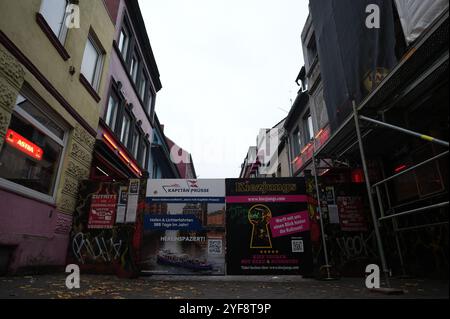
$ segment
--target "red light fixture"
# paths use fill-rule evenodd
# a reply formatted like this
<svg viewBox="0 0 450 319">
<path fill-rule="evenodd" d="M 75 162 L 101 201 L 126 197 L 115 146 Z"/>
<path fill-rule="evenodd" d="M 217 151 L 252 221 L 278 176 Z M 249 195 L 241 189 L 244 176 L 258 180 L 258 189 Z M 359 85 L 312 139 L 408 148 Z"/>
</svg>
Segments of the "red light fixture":
<svg viewBox="0 0 450 319">
<path fill-rule="evenodd" d="M 142 176 L 142 174 L 140 170 L 139 170 L 137 166 L 130 162 L 130 165 L 133 170 L 139 175 Z"/>
<path fill-rule="evenodd" d="M 122 158 L 127 164 L 130 164 L 131 162 L 127 156 L 121 151 L 119 151 L 119 154 Z"/>
<path fill-rule="evenodd" d="M 325 129 L 322 129 L 316 134 L 315 139 L 317 139 L 323 134 L 324 130 Z"/>
<path fill-rule="evenodd" d="M 308 143 L 301 151 L 301 154 L 303 154 L 307 151 L 312 147 L 312 143 Z"/>
<path fill-rule="evenodd" d="M 109 135 L 104 133 L 103 137 L 107 144 L 111 147 L 116 151 L 118 151 L 118 153 L 120 157 L 126 164 L 130 166 L 132 170 L 140 176 L 142 176 L 142 172 L 141 171 L 130 159 L 123 151 L 119 149 L 119 148 L 113 139 Z"/>
<path fill-rule="evenodd" d="M 354 183 L 360 184 L 364 182 L 364 173 L 362 169 L 360 168 L 352 170 L 351 174 L 351 178 L 353 184 Z"/>
<path fill-rule="evenodd" d="M 118 148 L 114 141 L 113 140 L 109 135 L 105 134 L 103 134 L 104 139 L 106 140 L 111 147 L 115 150 L 119 149 Z"/>
<path fill-rule="evenodd" d="M 403 164 L 399 166 L 394 169 L 395 174 L 396 173 L 399 173 L 405 170 L 405 168 L 406 170 L 408 166 L 404 164 Z"/>
<path fill-rule="evenodd" d="M 6 142 L 10 145 L 16 149 L 29 156 L 39 161 L 43 159 L 42 158 L 44 153 L 42 149 L 36 145 L 13 130 L 9 129 L 6 134 Z"/>
</svg>

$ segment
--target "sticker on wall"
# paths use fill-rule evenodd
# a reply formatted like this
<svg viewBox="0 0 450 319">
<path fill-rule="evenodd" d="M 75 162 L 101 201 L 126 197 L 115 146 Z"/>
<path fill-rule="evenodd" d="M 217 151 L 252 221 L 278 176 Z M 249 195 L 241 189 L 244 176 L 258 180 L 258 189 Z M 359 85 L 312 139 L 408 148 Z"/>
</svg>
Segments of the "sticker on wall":
<svg viewBox="0 0 450 319">
<path fill-rule="evenodd" d="M 89 214 L 88 229 L 108 229 L 113 228 L 115 221 L 115 216 L 117 200 L 117 195 L 113 194 L 93 194 L 91 200 L 91 205 Z"/>
</svg>

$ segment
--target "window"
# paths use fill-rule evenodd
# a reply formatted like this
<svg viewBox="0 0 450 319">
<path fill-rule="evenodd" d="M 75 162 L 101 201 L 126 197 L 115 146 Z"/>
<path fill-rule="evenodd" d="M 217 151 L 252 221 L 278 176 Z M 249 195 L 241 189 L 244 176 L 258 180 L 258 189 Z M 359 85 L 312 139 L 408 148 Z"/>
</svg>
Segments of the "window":
<svg viewBox="0 0 450 319">
<path fill-rule="evenodd" d="M 158 166 L 155 162 L 153 165 L 152 171 L 152 175 L 153 179 L 157 179 L 159 178 L 158 175 Z"/>
<path fill-rule="evenodd" d="M 293 140 L 292 144 L 293 152 L 293 156 L 295 156 L 299 155 L 301 150 L 300 141 L 300 131 L 298 127 L 297 127 L 292 136 L 292 140 Z"/>
<path fill-rule="evenodd" d="M 326 106 L 323 94 L 323 87 L 321 87 L 316 90 L 316 92 L 314 96 L 315 107 L 317 116 L 316 117 L 317 121 L 318 129 L 323 128 L 325 127 L 329 120 L 328 119 L 328 115 Z"/>
<path fill-rule="evenodd" d="M 119 100 L 116 95 L 115 93 L 112 93 L 109 99 L 106 114 L 105 121 L 112 131 L 116 130 L 115 129 L 119 104 Z"/>
<path fill-rule="evenodd" d="M 141 140 L 140 134 L 138 130 L 139 129 L 135 129 L 133 136 L 132 144 L 131 147 L 131 151 L 135 159 L 138 159 L 138 155 L 140 143 L 140 138 Z"/>
<path fill-rule="evenodd" d="M 2 148 L 0 151 L 0 184 L 13 188 L 19 192 L 53 202 L 54 200 L 55 187 L 57 180 L 65 143 L 66 131 L 54 121 L 44 112 L 23 96 L 19 95 Z"/>
<path fill-rule="evenodd" d="M 305 140 L 304 138 L 304 143 L 305 145 L 311 142 L 311 141 L 314 137 L 314 131 L 312 117 L 310 113 L 308 113 L 303 119 L 304 134 Z"/>
<path fill-rule="evenodd" d="M 127 56 L 129 48 L 130 42 L 130 33 L 126 25 L 125 24 L 122 28 L 119 38 L 119 44 L 118 42 L 119 49 L 121 53 L 124 60 L 127 60 Z"/>
<path fill-rule="evenodd" d="M 41 6 L 40 11 L 41 15 L 45 18 L 45 20 L 50 27 L 54 34 L 57 36 L 61 43 L 64 43 L 67 33 L 67 27 L 65 26 L 66 10 L 68 4 L 68 0 L 43 0 Z"/>
<path fill-rule="evenodd" d="M 103 62 L 103 51 L 91 35 L 90 35 L 86 44 L 81 68 L 81 72 L 86 79 L 92 87 L 97 91 L 99 87 L 100 78 L 102 70 Z"/>
<path fill-rule="evenodd" d="M 315 61 L 318 57 L 318 53 L 317 49 L 316 42 L 315 34 L 313 34 L 307 47 L 307 53 L 309 62 L 309 66 L 311 66 Z"/>
<path fill-rule="evenodd" d="M 121 129 L 120 140 L 122 143 L 122 144 L 126 146 L 129 138 L 129 134 L 131 125 L 131 117 L 127 114 L 125 113 L 122 120 L 122 125 Z"/>
<path fill-rule="evenodd" d="M 147 166 L 148 166 L 147 162 L 148 158 L 148 154 L 149 146 L 147 141 L 143 141 L 141 151 L 139 162 L 141 166 L 144 170 L 147 170 Z"/>
<path fill-rule="evenodd" d="M 152 117 L 153 109 L 153 93 L 150 89 L 148 93 L 147 100 L 148 100 L 146 105 L 147 105 L 146 111 L 149 116 Z"/>
<path fill-rule="evenodd" d="M 141 101 L 145 102 L 146 99 L 147 87 L 148 80 L 146 75 L 145 74 L 144 69 L 143 72 L 142 71 L 141 76 L 139 84 L 139 93 L 141 100 Z"/>
<path fill-rule="evenodd" d="M 136 54 L 132 56 L 130 67 L 130 74 L 134 83 L 136 84 L 137 83 L 137 79 L 139 64 L 139 60 Z"/>
</svg>

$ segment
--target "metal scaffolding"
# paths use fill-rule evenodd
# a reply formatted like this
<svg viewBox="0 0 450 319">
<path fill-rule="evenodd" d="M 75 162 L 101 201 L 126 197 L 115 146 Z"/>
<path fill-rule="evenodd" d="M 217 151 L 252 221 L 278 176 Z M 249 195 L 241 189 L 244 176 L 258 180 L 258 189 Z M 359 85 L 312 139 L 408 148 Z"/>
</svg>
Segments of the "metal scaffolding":
<svg viewBox="0 0 450 319">
<path fill-rule="evenodd" d="M 318 179 L 318 169 L 319 169 L 317 165 L 316 159 L 313 154 L 313 168 L 317 200 L 317 206 L 319 214 L 321 229 L 321 233 L 324 255 L 325 261 L 325 265 L 323 266 L 326 270 L 327 271 L 327 275 L 326 280 L 334 280 L 332 279 L 330 269 L 331 271 L 331 266 L 329 262 L 327 244 L 326 240 L 326 236 L 323 219 L 323 215 L 321 205 L 321 201 L 319 184 Z"/>
<path fill-rule="evenodd" d="M 416 132 L 394 125 L 363 116 L 359 115 L 355 103 L 353 116 L 355 120 L 355 127 L 358 140 L 362 163 L 370 206 L 378 247 L 383 269 L 387 284 L 390 288 L 389 275 L 389 270 L 387 264 L 379 229 L 379 223 L 383 221 L 392 219 L 395 232 L 395 237 L 402 267 L 403 273 L 405 273 L 404 264 L 397 235 L 398 231 L 396 218 L 403 216 L 427 211 L 445 207 L 449 205 L 448 201 L 433 205 L 426 206 L 389 215 L 385 215 L 381 196 L 380 187 L 390 181 L 406 174 L 429 163 L 448 155 L 448 150 L 440 154 L 415 165 L 401 172 L 377 182 L 371 186 L 369 177 L 360 126 L 360 120 L 376 124 L 379 126 L 400 132 L 433 143 L 449 148 L 449 143 L 445 141 L 423 134 Z M 375 190 L 381 217 L 377 216 L 372 194 Z M 419 227 L 428 227 L 432 224 L 422 225 Z"/>
<path fill-rule="evenodd" d="M 407 58 L 401 61 L 375 90 L 358 106 L 353 101 L 353 112 L 322 146 L 314 152 L 313 160 L 316 189 L 319 202 L 318 208 L 321 220 L 322 232 L 326 266 L 329 267 L 328 254 L 320 204 L 320 194 L 317 161 L 323 159 L 340 159 L 350 152 L 358 151 L 364 174 L 364 178 L 377 245 L 379 255 L 387 286 L 390 287 L 390 271 L 387 262 L 380 230 L 382 223 L 389 221 L 392 225 L 402 270 L 405 275 L 405 268 L 400 241 L 398 237 L 400 232 L 428 227 L 448 225 L 448 221 L 398 228 L 398 217 L 428 212 L 433 210 L 446 209 L 449 204 L 448 200 L 409 209 L 399 210 L 399 207 L 392 207 L 387 183 L 419 168 L 448 156 L 449 142 L 384 121 L 384 115 L 387 111 L 392 110 L 399 99 L 411 94 L 418 88 L 426 90 L 424 83 L 440 83 L 439 79 L 446 77 L 448 82 L 448 11 L 413 48 Z M 365 138 L 381 129 L 390 130 L 446 148 L 443 152 L 391 176 L 386 177 L 383 169 L 383 179 L 372 183 L 370 179 L 364 142 Z M 389 209 L 385 211 L 382 196 L 382 186 L 386 195 Z M 432 64 L 425 71 L 417 76 L 414 70 L 423 70 L 423 64 Z M 382 121 L 365 115 L 381 115 Z M 413 79 L 412 84 L 403 83 L 404 79 Z M 408 87 L 403 90 L 398 89 L 403 85 Z M 442 52 L 442 47 L 447 47 L 446 51 Z M 361 114 L 364 109 L 366 114 Z"/>
<path fill-rule="evenodd" d="M 355 103 L 353 103 L 353 110 L 354 128 L 356 133 L 357 141 L 351 145 L 357 144 L 359 151 L 364 174 L 364 179 L 369 202 L 370 210 L 379 254 L 386 283 L 389 288 L 391 287 L 389 278 L 391 272 L 388 266 L 381 236 L 380 231 L 380 225 L 382 221 L 392 220 L 393 229 L 397 248 L 403 273 L 405 275 L 405 268 L 398 236 L 399 232 L 403 231 L 447 224 L 449 222 L 435 223 L 403 228 L 398 228 L 397 218 L 400 217 L 417 213 L 421 213 L 432 210 L 448 207 L 449 203 L 448 201 L 386 215 L 382 199 L 380 186 L 387 186 L 388 182 L 413 171 L 418 168 L 447 156 L 449 152 L 448 150 L 438 155 L 423 161 L 396 174 L 385 178 L 372 184 L 369 175 L 364 144 L 364 135 L 361 128 L 361 121 L 373 123 L 379 126 L 400 132 L 404 134 L 419 138 L 423 140 L 449 148 L 449 143 L 445 141 L 391 124 L 360 115 Z M 318 168 L 316 154 L 313 157 L 313 163 L 315 183 L 318 202 L 318 210 L 320 217 L 322 238 L 326 268 L 328 277 L 327 279 L 331 279 L 330 270 L 331 267 L 329 262 L 326 238 L 326 234 L 323 221 L 323 216 L 320 201 L 320 188 L 318 178 Z M 381 216 L 378 216 L 376 209 L 375 202 L 373 196 L 375 193 L 379 211 Z M 389 198 L 388 196 L 389 207 L 391 207 Z"/>
</svg>

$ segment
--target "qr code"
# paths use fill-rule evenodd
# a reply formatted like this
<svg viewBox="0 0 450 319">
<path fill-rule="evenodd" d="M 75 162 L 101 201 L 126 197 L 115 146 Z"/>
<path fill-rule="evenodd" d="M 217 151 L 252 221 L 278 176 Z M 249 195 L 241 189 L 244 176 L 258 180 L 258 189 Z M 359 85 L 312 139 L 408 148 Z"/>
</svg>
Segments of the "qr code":
<svg viewBox="0 0 450 319">
<path fill-rule="evenodd" d="M 218 240 L 214 239 L 215 240 L 208 240 L 208 254 L 213 255 L 221 255 L 222 253 L 222 240 Z"/>
<path fill-rule="evenodd" d="M 292 240 L 292 252 L 295 253 L 303 253 L 304 251 L 304 247 L 303 240 Z"/>
</svg>

